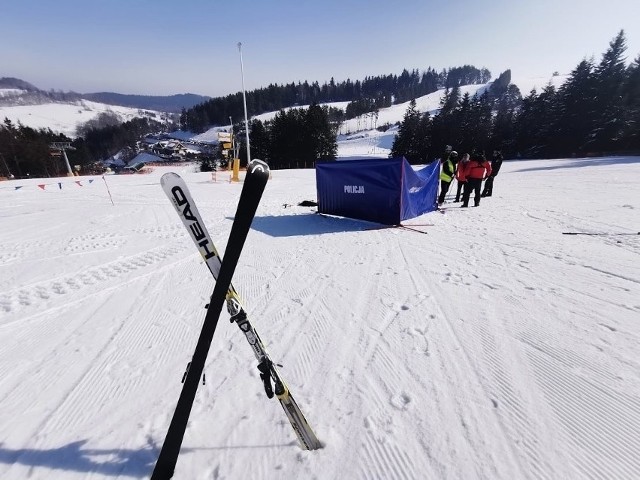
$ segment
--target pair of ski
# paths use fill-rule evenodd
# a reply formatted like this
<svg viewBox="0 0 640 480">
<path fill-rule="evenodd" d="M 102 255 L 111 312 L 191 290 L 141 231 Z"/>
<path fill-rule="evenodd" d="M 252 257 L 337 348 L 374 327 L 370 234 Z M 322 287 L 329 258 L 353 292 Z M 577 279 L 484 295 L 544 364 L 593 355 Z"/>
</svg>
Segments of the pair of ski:
<svg viewBox="0 0 640 480">
<path fill-rule="evenodd" d="M 175 173 L 166 173 L 161 179 L 162 188 L 171 201 L 202 256 L 216 282 L 208 307 L 201 333 L 191 361 L 183 378 L 183 388 L 152 476 L 152 480 L 172 478 L 196 392 L 219 317 L 226 301 L 232 322 L 237 323 L 250 345 L 259 363 L 258 367 L 266 394 L 270 398 L 276 395 L 303 449 L 310 450 L 319 449 L 321 445 L 270 357 L 262 341 L 250 322 L 231 280 L 269 175 L 268 164 L 254 159 L 248 166 L 236 213 L 223 260 L 216 249 L 183 179 Z"/>
</svg>

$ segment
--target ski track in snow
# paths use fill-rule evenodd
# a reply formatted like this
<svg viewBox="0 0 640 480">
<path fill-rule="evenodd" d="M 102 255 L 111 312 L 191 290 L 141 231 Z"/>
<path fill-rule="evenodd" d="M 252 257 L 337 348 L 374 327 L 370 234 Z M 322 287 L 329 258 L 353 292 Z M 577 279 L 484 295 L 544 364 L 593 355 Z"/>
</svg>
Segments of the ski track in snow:
<svg viewBox="0 0 640 480">
<path fill-rule="evenodd" d="M 496 183 L 496 195 L 476 209 L 449 209 L 413 220 L 427 235 L 394 228 L 369 230 L 369 223 L 312 215 L 309 208 L 281 206 L 316 196 L 313 171 L 274 171 L 232 281 L 246 305 L 251 320 L 325 448 L 314 452 L 301 451 L 278 402 L 266 399 L 251 350 L 243 334 L 221 314 L 184 440 L 175 478 L 456 479 L 640 479 L 640 381 L 638 356 L 640 302 L 639 237 L 613 234 L 638 231 L 637 187 L 618 188 L 619 198 L 609 202 L 607 192 L 592 188 L 603 175 L 622 184 L 640 169 L 640 162 L 579 169 L 582 182 L 566 181 L 579 170 L 544 171 L 553 161 L 506 162 Z M 160 170 L 149 175 L 108 178 L 116 206 L 112 206 L 103 185 L 80 189 L 0 191 L 0 198 L 14 207 L 3 210 L 0 246 L 0 478 L 147 478 L 151 473 L 181 389 L 180 380 L 197 340 L 214 282 L 159 185 Z M 216 245 L 223 254 L 241 186 L 208 182 L 209 174 L 183 172 Z M 548 175 L 568 189 L 562 203 L 546 196 Z M 603 236 L 562 236 L 563 231 L 611 233 Z"/>
</svg>

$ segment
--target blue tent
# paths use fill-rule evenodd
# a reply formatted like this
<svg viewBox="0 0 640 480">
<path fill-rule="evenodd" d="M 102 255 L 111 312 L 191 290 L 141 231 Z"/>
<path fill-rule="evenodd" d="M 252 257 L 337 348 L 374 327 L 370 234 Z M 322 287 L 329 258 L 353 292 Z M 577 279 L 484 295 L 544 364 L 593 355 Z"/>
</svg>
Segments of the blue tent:
<svg viewBox="0 0 640 480">
<path fill-rule="evenodd" d="M 436 161 L 416 172 L 404 157 L 389 159 L 374 159 L 332 162 L 320 162 L 316 164 L 316 180 L 319 213 L 355 218 L 390 225 L 398 225 L 403 221 L 436 209 L 439 172 L 439 165 Z"/>
</svg>

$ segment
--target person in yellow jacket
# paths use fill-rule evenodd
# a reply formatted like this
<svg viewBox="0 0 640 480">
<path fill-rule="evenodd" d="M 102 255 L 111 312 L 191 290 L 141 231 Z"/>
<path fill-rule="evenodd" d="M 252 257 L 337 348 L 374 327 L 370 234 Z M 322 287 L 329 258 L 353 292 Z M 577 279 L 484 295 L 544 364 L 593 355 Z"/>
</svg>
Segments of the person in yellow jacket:
<svg viewBox="0 0 640 480">
<path fill-rule="evenodd" d="M 440 194 L 438 200 L 439 205 L 443 203 L 447 192 L 454 177 L 456 170 L 457 160 L 458 154 L 455 150 L 450 152 L 446 160 L 441 161 L 442 165 L 442 169 L 440 174 L 441 188 Z"/>
</svg>

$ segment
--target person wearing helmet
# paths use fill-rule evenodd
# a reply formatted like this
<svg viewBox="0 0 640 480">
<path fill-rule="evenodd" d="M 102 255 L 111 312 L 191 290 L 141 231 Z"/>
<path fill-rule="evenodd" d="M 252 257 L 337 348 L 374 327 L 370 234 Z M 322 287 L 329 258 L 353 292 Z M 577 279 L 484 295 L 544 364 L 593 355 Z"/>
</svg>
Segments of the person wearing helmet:
<svg viewBox="0 0 640 480">
<path fill-rule="evenodd" d="M 456 172 L 456 168 L 458 156 L 458 153 L 453 149 L 448 155 L 446 160 L 442 161 L 442 169 L 440 175 L 441 187 L 441 191 L 438 200 L 439 205 L 443 204 L 445 197 Z"/>
</svg>

